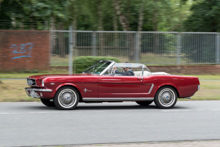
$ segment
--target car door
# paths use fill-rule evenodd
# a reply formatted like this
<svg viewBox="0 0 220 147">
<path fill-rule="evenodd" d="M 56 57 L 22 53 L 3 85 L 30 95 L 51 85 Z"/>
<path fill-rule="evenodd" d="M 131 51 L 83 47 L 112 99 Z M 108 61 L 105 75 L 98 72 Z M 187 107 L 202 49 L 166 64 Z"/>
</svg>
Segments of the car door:
<svg viewBox="0 0 220 147">
<path fill-rule="evenodd" d="M 99 79 L 99 83 L 98 87 L 99 91 L 99 97 L 102 98 L 119 98 L 123 97 L 128 98 L 146 97 L 149 90 L 150 90 L 151 86 L 151 84 L 145 83 L 142 76 L 100 76 Z"/>
<path fill-rule="evenodd" d="M 98 96 L 98 85 L 99 75 L 91 75 L 89 76 L 83 76 L 79 79 L 79 83 L 81 83 L 81 94 L 83 98 L 97 98 Z"/>
</svg>

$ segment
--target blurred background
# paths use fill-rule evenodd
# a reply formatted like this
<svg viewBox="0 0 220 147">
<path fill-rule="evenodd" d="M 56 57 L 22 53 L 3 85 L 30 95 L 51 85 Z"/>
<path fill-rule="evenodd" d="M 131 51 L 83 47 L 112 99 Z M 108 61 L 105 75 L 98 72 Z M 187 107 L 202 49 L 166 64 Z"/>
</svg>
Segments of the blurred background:
<svg viewBox="0 0 220 147">
<path fill-rule="evenodd" d="M 220 99 L 219 93 L 220 85 L 218 80 L 220 80 L 220 39 L 219 35 L 220 27 L 220 1 L 216 0 L 46 0 L 0 0 L 0 101 L 34 101 L 26 96 L 24 89 L 27 85 L 25 80 L 28 76 L 36 74 L 69 73 L 68 68 L 70 62 L 73 62 L 73 71 L 76 73 L 78 68 L 83 68 L 100 59 L 110 59 L 119 62 L 134 62 L 143 63 L 147 65 L 151 71 L 161 71 L 173 74 L 198 76 L 201 81 L 201 89 L 192 99 Z"/>
</svg>

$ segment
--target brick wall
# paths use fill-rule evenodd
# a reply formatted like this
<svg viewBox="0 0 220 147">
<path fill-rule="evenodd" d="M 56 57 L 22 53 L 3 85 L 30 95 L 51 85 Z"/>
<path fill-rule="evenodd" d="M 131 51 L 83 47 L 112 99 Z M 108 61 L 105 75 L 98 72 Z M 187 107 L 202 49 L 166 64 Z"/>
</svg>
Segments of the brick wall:
<svg viewBox="0 0 220 147">
<path fill-rule="evenodd" d="M 14 30 L 0 30 L 0 71 L 9 71 L 36 70 L 45 70 L 49 68 L 49 55 L 50 51 L 49 36 L 49 31 L 34 31 L 18 30 L 20 31 Z"/>
</svg>

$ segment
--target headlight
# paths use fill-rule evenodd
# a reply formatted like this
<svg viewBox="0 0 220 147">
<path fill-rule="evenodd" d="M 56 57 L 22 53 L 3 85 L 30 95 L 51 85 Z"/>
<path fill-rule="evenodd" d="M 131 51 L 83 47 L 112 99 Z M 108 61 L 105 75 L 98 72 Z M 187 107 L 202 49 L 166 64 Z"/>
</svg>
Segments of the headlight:
<svg viewBox="0 0 220 147">
<path fill-rule="evenodd" d="M 200 89 L 200 85 L 198 85 L 198 91 Z"/>
<path fill-rule="evenodd" d="M 44 80 L 42 80 L 42 86 L 44 86 Z"/>
</svg>

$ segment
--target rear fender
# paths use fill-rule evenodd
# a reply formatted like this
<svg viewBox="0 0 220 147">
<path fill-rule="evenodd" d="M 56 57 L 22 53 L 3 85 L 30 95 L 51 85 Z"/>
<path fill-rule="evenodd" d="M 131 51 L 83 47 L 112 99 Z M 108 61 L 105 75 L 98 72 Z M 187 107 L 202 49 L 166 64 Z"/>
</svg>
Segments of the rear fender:
<svg viewBox="0 0 220 147">
<path fill-rule="evenodd" d="M 174 87 L 178 95 L 179 98 L 179 90 L 177 86 L 171 83 L 164 83 L 162 84 L 157 86 L 156 92 L 162 87 L 165 86 L 169 86 Z M 154 94 L 156 95 L 156 93 Z"/>
</svg>

